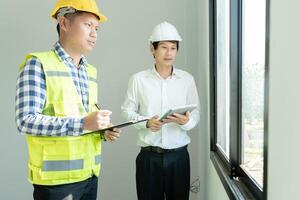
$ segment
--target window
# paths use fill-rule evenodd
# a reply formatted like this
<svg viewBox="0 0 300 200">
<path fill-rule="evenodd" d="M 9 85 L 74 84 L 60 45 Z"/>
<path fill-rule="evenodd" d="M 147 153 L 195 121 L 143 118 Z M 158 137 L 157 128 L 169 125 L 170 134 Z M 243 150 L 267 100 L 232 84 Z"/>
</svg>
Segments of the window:
<svg viewBox="0 0 300 200">
<path fill-rule="evenodd" d="M 229 159 L 229 1 L 220 1 L 217 5 L 217 25 L 219 28 L 217 31 L 217 49 L 216 47 L 218 57 L 216 58 L 217 62 L 217 104 L 217 108 L 219 112 L 217 117 L 217 133 L 218 131 L 217 140 L 217 144 L 224 155 Z"/>
<path fill-rule="evenodd" d="M 212 0 L 210 3 L 210 42 L 211 68 L 210 72 L 211 110 L 211 158 L 215 165 L 227 192 L 231 199 L 249 198 L 262 199 L 266 198 L 266 190 L 267 182 L 266 178 L 267 160 L 267 128 L 266 123 L 267 103 L 267 86 L 268 40 L 268 18 L 269 14 L 268 10 L 269 0 Z"/>
<path fill-rule="evenodd" d="M 243 0 L 243 5 L 242 42 L 242 100 L 242 139 L 242 166 L 257 183 L 262 189 L 263 185 L 263 150 L 264 116 L 264 87 L 265 65 L 265 17 L 266 15 L 265 0 Z"/>
</svg>

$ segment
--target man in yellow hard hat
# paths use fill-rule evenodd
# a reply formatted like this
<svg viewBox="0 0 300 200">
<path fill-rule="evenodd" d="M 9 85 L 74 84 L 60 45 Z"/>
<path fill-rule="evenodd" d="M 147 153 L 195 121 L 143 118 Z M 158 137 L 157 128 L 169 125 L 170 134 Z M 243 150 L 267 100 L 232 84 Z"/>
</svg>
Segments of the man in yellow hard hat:
<svg viewBox="0 0 300 200">
<path fill-rule="evenodd" d="M 37 200 L 83 199 L 92 200 L 97 199 L 97 186 L 101 165 L 101 140 L 115 141 L 121 135 L 118 129 L 102 132 L 100 130 L 110 125 L 110 119 L 111 111 L 100 109 L 97 103 L 98 89 L 96 68 L 89 64 L 84 55 L 92 50 L 96 43 L 99 23 L 107 20 L 105 16 L 101 14 L 94 0 L 58 0 L 51 15 L 58 23 L 57 28 L 59 35 L 59 40 L 51 51 L 30 53 L 26 57 L 25 62 L 21 64 L 17 81 L 16 106 L 16 122 L 18 130 L 26 136 L 29 154 L 28 171 L 28 179 L 34 186 L 33 198 Z"/>
<path fill-rule="evenodd" d="M 136 159 L 136 185 L 138 200 L 189 200 L 190 176 L 190 162 L 187 147 L 191 140 L 187 132 L 196 126 L 199 121 L 199 109 L 200 111 L 199 99 L 195 82 L 193 76 L 184 71 L 174 67 L 179 45 L 182 40 L 175 26 L 167 22 L 162 22 L 155 27 L 149 39 L 151 53 L 154 58 L 154 65 L 150 68 L 137 73 L 132 76 L 129 82 L 126 98 L 122 106 L 123 113 L 127 119 L 136 120 L 150 118 L 147 122 L 134 125 L 138 130 L 138 137 L 137 144 L 142 148 Z M 189 105 L 195 109 L 190 112 L 178 113 L 162 118 L 163 114 L 170 109 Z"/>
</svg>

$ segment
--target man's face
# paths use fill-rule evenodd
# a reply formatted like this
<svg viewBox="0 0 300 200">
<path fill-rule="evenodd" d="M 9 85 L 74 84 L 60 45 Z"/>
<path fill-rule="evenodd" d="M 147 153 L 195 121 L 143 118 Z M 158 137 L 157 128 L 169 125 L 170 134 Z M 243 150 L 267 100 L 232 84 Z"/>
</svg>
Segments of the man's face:
<svg viewBox="0 0 300 200">
<path fill-rule="evenodd" d="M 156 62 L 156 64 L 158 64 L 162 66 L 172 66 L 175 61 L 177 53 L 177 46 L 175 42 L 163 41 L 161 43 L 160 41 L 156 50 L 155 50 L 152 45 L 152 52 L 155 58 Z"/>
<path fill-rule="evenodd" d="M 69 22 L 66 31 L 66 37 L 70 45 L 73 49 L 79 53 L 83 54 L 87 53 L 92 50 L 96 43 L 97 37 L 97 32 L 99 27 L 99 23 L 98 18 L 94 15 L 90 13 L 83 13 L 68 21 Z"/>
</svg>

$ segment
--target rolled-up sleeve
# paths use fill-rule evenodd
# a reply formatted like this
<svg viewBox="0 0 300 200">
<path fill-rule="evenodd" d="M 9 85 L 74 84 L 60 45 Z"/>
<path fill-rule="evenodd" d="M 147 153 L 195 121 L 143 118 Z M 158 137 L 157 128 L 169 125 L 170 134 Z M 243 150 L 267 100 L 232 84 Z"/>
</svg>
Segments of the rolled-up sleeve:
<svg viewBox="0 0 300 200">
<path fill-rule="evenodd" d="M 190 81 L 187 94 L 187 104 L 197 104 L 197 108 L 193 110 L 190 114 L 189 121 L 185 124 L 180 126 L 183 130 L 188 131 L 194 128 L 198 123 L 200 119 L 200 103 L 198 94 L 194 78 L 191 78 Z"/>
<path fill-rule="evenodd" d="M 45 75 L 43 71 L 41 62 L 35 57 L 31 57 L 33 58 L 28 59 L 24 67 L 18 76 L 17 81 L 16 89 L 15 106 L 15 119 L 17 127 L 20 133 L 24 134 L 28 134 L 40 136 L 77 136 L 83 133 L 83 118 L 81 117 L 75 118 L 47 116 L 42 114 L 43 109 L 46 101 L 46 86 Z"/>
</svg>

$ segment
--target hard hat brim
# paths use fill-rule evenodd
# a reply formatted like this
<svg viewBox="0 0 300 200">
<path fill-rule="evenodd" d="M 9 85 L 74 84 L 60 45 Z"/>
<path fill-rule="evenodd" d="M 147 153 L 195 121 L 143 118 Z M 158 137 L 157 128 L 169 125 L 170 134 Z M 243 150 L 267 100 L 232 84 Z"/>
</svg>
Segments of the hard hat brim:
<svg viewBox="0 0 300 200">
<path fill-rule="evenodd" d="M 102 14 L 98 13 L 99 14 L 88 12 L 86 13 L 90 13 L 96 15 L 98 17 L 99 21 L 99 22 L 103 23 L 101 22 L 106 22 L 108 20 L 106 16 Z M 50 16 L 54 19 L 57 19 L 56 15 L 57 13 L 57 11 L 53 11 Z M 87 11 L 83 11 L 81 12 L 85 12 Z"/>
<path fill-rule="evenodd" d="M 163 22 L 155 26 L 149 39 L 149 41 L 150 43 L 162 41 L 176 41 L 181 42 L 182 40 L 182 39 L 177 30 L 175 26 L 167 22 Z"/>
</svg>

